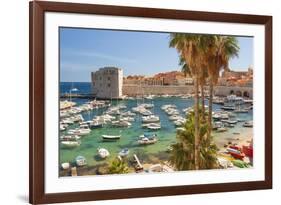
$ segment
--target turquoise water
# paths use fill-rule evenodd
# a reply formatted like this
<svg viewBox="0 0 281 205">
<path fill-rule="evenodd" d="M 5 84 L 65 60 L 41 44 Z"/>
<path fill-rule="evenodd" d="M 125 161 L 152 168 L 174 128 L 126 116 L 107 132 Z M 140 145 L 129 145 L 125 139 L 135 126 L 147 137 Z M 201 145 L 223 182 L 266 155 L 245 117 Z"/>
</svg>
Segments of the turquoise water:
<svg viewBox="0 0 281 205">
<path fill-rule="evenodd" d="M 174 97 L 168 98 L 155 98 L 153 101 L 149 100 L 145 100 L 145 103 L 153 103 L 155 108 L 151 109 L 155 115 L 159 115 L 161 123 L 161 130 L 152 132 L 157 134 L 158 142 L 155 144 L 144 146 L 138 145 L 137 138 L 145 132 L 149 132 L 148 130 L 141 127 L 141 115 L 137 115 L 135 118 L 135 122 L 131 122 L 132 126 L 129 128 L 112 128 L 109 126 L 92 130 L 90 134 L 81 138 L 81 146 L 71 149 L 60 148 L 60 163 L 67 162 L 73 162 L 78 155 L 81 155 L 85 157 L 89 166 L 94 166 L 108 162 L 117 156 L 121 149 L 126 148 L 130 149 L 129 157 L 136 153 L 142 162 L 155 163 L 160 160 L 168 160 L 169 155 L 166 151 L 168 146 L 172 143 L 176 142 L 176 130 L 173 122 L 169 121 L 168 116 L 161 108 L 162 105 L 169 104 L 175 104 L 183 117 L 184 115 L 182 109 L 193 105 L 193 99 L 185 99 Z M 252 134 L 252 128 L 245 128 L 241 125 L 244 123 L 239 123 L 233 128 L 229 129 L 229 131 L 222 133 L 214 133 L 214 141 L 220 146 L 232 139 L 237 138 L 237 135 L 233 135 L 233 132 L 241 132 L 240 139 L 244 137 Z M 123 104 L 128 107 L 123 111 L 131 110 L 131 108 L 137 106 L 137 100 L 125 100 L 121 101 L 113 101 L 112 104 Z M 92 120 L 95 115 L 101 115 L 106 109 L 100 109 L 82 113 L 85 120 Z M 110 153 L 110 157 L 104 160 L 100 159 L 97 154 L 97 148 L 100 147 L 106 148 Z M 111 135 L 121 135 L 121 139 L 113 142 L 104 142 L 100 136 L 104 134 Z M 247 120 L 252 120 L 253 116 L 252 112 L 237 114 L 237 117 Z M 80 104 L 88 100 L 77 99 L 76 102 Z M 213 110 L 217 110 L 221 107 L 215 104 Z"/>
</svg>

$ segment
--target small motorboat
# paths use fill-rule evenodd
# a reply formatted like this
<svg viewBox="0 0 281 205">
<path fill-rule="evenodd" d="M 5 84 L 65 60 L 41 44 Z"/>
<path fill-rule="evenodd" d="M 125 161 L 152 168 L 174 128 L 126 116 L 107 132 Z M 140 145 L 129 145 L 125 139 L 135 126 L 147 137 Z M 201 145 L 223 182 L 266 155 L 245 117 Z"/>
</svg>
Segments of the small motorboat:
<svg viewBox="0 0 281 205">
<path fill-rule="evenodd" d="M 212 126 L 213 130 L 217 130 L 219 128 L 223 127 L 223 126 L 222 122 L 218 121 L 215 121 Z"/>
<path fill-rule="evenodd" d="M 129 149 L 127 148 L 122 149 L 119 153 L 119 156 L 124 157 L 128 155 L 129 153 Z"/>
<path fill-rule="evenodd" d="M 66 148 L 74 148 L 80 146 L 81 143 L 78 141 L 61 141 L 61 145 Z"/>
<path fill-rule="evenodd" d="M 235 120 L 231 120 L 227 119 L 229 120 L 220 120 L 223 122 L 230 124 L 235 124 L 239 121 Z"/>
<path fill-rule="evenodd" d="M 219 127 L 218 129 L 217 127 L 217 132 L 226 132 L 227 130 L 227 128 L 223 127 Z"/>
<path fill-rule="evenodd" d="M 98 155 L 103 159 L 107 158 L 110 154 L 108 150 L 104 148 L 98 148 Z"/>
<path fill-rule="evenodd" d="M 232 146 L 228 148 L 227 149 L 228 153 L 233 157 L 237 159 L 238 159 L 242 160 L 245 156 L 246 155 L 239 150 L 241 149 L 236 149 L 236 148 Z"/>
<path fill-rule="evenodd" d="M 234 112 L 237 113 L 248 113 L 248 110 L 246 109 L 235 109 Z"/>
<path fill-rule="evenodd" d="M 121 137 L 121 135 L 102 135 L 103 140 L 119 140 Z"/>
<path fill-rule="evenodd" d="M 94 121 L 90 121 L 89 120 L 88 125 L 91 129 L 102 128 L 103 127 L 103 123 L 100 122 L 96 120 L 92 120 Z"/>
<path fill-rule="evenodd" d="M 182 118 L 178 115 L 173 115 L 169 117 L 169 120 L 174 121 L 176 121 Z"/>
<path fill-rule="evenodd" d="M 82 136 L 87 135 L 92 131 L 89 129 L 83 129 L 85 128 L 81 129 L 78 128 L 70 130 L 68 132 L 69 135 L 77 135 Z"/>
<path fill-rule="evenodd" d="M 148 116 L 142 117 L 142 122 L 145 123 L 153 123 L 161 121 L 160 120 L 158 116 L 154 115 L 152 115 Z"/>
<path fill-rule="evenodd" d="M 123 121 L 132 122 L 136 120 L 132 117 L 128 117 L 130 116 L 126 117 L 122 117 L 121 116 L 120 121 Z"/>
<path fill-rule="evenodd" d="M 224 126 L 227 127 L 231 128 L 235 127 L 235 124 L 228 123 L 224 123 Z"/>
<path fill-rule="evenodd" d="M 161 129 L 161 125 L 156 123 L 151 123 L 147 125 L 147 128 L 151 130 L 157 130 Z"/>
<path fill-rule="evenodd" d="M 242 125 L 245 127 L 253 127 L 253 121 L 247 121 Z"/>
<path fill-rule="evenodd" d="M 157 138 L 155 136 L 157 135 L 145 136 L 145 134 L 143 138 L 142 136 L 138 141 L 138 144 L 142 145 L 146 145 L 153 144 L 157 142 Z"/>
<path fill-rule="evenodd" d="M 152 112 L 148 110 L 141 110 L 140 113 L 144 116 L 148 116 L 152 115 Z"/>
<path fill-rule="evenodd" d="M 122 120 L 118 121 L 112 121 L 111 125 L 115 127 L 130 127 L 132 124 L 130 122 L 126 121 L 120 121 Z"/>
<path fill-rule="evenodd" d="M 75 159 L 76 165 L 79 166 L 85 166 L 87 164 L 86 159 L 85 157 L 81 156 L 77 156 Z"/>
<path fill-rule="evenodd" d="M 60 136 L 60 140 L 63 141 L 76 141 L 80 139 L 81 137 L 77 135 L 62 135 L 64 136 Z"/>
<path fill-rule="evenodd" d="M 63 163 L 61 164 L 61 168 L 64 170 L 66 170 L 70 168 L 70 163 L 68 162 Z"/>
<path fill-rule="evenodd" d="M 221 109 L 227 110 L 231 110 L 231 111 L 235 110 L 235 107 L 231 105 L 224 105 L 226 106 L 222 106 Z"/>
</svg>

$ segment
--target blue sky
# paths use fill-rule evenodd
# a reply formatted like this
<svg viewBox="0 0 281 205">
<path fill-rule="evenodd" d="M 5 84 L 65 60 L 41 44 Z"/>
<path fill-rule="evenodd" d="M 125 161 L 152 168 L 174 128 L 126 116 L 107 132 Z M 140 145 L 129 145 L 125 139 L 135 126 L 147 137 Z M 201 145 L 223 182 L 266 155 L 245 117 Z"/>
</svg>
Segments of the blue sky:
<svg viewBox="0 0 281 205">
<path fill-rule="evenodd" d="M 169 33 L 140 32 L 122 31 L 87 29 L 82 29 L 60 28 L 60 77 L 62 82 L 90 82 L 90 73 L 97 70 L 102 67 L 109 66 L 113 66 L 123 68 L 125 76 L 130 75 L 152 75 L 161 72 L 176 70 L 180 70 L 178 63 L 178 54 L 175 48 L 169 48 Z M 235 58 L 230 61 L 230 67 L 234 70 L 245 70 L 251 65 L 253 65 L 253 39 L 250 37 L 237 37 L 240 47 L 239 58 Z"/>
</svg>

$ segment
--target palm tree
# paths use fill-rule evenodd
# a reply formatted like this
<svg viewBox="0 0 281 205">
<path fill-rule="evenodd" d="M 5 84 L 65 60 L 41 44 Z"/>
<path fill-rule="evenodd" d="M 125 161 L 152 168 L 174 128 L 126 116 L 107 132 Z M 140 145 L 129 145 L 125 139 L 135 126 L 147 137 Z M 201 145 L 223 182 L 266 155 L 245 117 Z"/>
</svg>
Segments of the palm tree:
<svg viewBox="0 0 281 205">
<path fill-rule="evenodd" d="M 183 127 L 184 129 L 177 132 L 177 143 L 171 145 L 172 149 L 170 159 L 171 164 L 175 166 L 177 170 L 192 170 L 196 169 L 195 162 L 195 158 L 194 154 L 195 152 L 194 148 L 195 138 L 195 125 L 194 127 L 195 119 L 195 113 L 193 112 L 188 115 L 187 120 Z M 206 138 L 205 135 L 207 134 L 208 126 L 207 122 L 203 120 L 203 115 L 206 115 L 200 107 L 199 111 L 200 115 L 200 127 L 199 132 L 200 142 L 198 163 L 199 169 L 209 169 L 218 168 L 218 164 L 216 156 L 217 149 L 216 145 L 212 144 L 212 138 Z"/>
<path fill-rule="evenodd" d="M 129 171 L 129 169 L 127 165 L 124 160 L 118 159 L 120 158 L 115 158 L 111 163 L 110 167 L 109 168 L 109 173 L 112 174 L 121 174 L 128 173 Z"/>
<path fill-rule="evenodd" d="M 209 79 L 209 96 L 210 94 L 209 102 L 209 106 L 208 125 L 209 129 L 208 130 L 208 137 L 210 137 L 212 128 L 212 115 L 213 93 L 213 87 L 217 83 L 219 76 L 221 70 L 228 70 L 229 68 L 228 64 L 229 60 L 233 57 L 238 56 L 239 48 L 237 39 L 235 37 L 227 36 L 210 35 L 206 35 L 201 38 L 201 48 L 204 53 L 204 60 L 207 67 Z"/>
<path fill-rule="evenodd" d="M 202 57 L 202 53 L 199 48 L 200 36 L 201 35 L 188 34 L 172 33 L 174 34 L 170 34 L 170 47 L 172 47 L 176 48 L 179 53 L 181 58 L 183 58 L 185 62 L 190 70 L 194 80 L 194 86 L 195 92 L 194 103 L 195 121 L 194 125 L 195 129 L 194 134 L 195 138 L 194 149 L 195 169 L 199 169 L 199 160 L 198 162 L 199 154 L 199 146 L 200 142 L 199 135 L 199 114 L 198 110 L 199 106 L 198 94 L 199 90 L 199 79 L 201 68 Z"/>
<path fill-rule="evenodd" d="M 200 88 L 201 98 L 202 112 L 205 113 L 205 98 L 204 87 L 206 83 L 206 79 L 208 78 L 208 74 L 207 69 L 204 68 L 206 67 L 204 67 L 201 72 L 201 74 L 199 80 Z M 203 115 L 203 120 L 206 120 L 205 115 Z"/>
<path fill-rule="evenodd" d="M 206 83 L 206 80 L 208 76 L 208 73 L 206 69 L 203 69 L 199 78 L 200 89 L 201 97 L 201 101 L 203 113 L 205 112 L 205 100 L 204 91 L 204 87 Z M 191 71 L 189 67 L 185 61 L 183 57 L 180 57 L 179 64 L 181 66 L 181 70 L 184 74 L 186 78 L 187 75 L 193 76 L 192 75 Z M 203 115 L 204 121 L 205 119 L 205 115 Z"/>
</svg>

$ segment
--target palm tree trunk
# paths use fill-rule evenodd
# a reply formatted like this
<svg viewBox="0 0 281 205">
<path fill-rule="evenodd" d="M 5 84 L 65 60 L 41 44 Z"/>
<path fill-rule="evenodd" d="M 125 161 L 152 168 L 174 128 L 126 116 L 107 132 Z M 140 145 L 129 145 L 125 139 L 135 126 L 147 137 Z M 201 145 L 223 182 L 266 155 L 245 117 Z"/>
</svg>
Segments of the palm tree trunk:
<svg viewBox="0 0 281 205">
<path fill-rule="evenodd" d="M 199 112 L 198 106 L 199 108 L 199 96 L 198 98 L 199 87 L 198 76 L 197 76 L 193 79 L 195 79 L 194 83 L 195 89 L 194 106 L 195 120 L 194 124 L 195 128 L 194 137 L 195 140 L 194 141 L 195 151 L 194 156 L 195 170 L 198 170 L 199 168 L 199 114 L 198 110 Z"/>
<path fill-rule="evenodd" d="M 211 134 L 212 128 L 212 112 L 213 96 L 213 80 L 211 76 L 209 84 L 209 106 L 208 121 L 208 128 L 207 137 L 209 138 Z"/>
<path fill-rule="evenodd" d="M 200 87 L 201 87 L 201 97 L 202 111 L 203 117 L 202 115 L 204 122 L 205 120 L 205 103 L 204 99 L 205 101 L 204 88 L 204 84 L 202 83 Z"/>
</svg>

